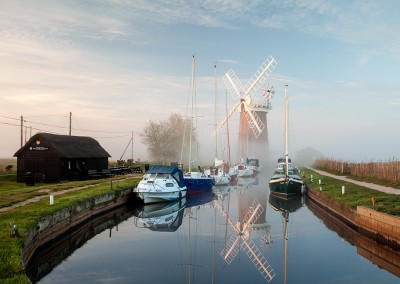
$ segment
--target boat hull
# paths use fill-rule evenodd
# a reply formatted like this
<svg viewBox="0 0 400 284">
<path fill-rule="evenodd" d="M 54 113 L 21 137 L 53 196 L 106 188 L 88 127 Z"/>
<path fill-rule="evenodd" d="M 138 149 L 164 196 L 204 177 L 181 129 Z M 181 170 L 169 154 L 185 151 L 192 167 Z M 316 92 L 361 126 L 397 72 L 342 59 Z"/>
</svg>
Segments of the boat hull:
<svg viewBox="0 0 400 284">
<path fill-rule="evenodd" d="M 269 185 L 271 194 L 273 194 L 283 196 L 294 196 L 298 195 L 299 196 L 303 194 L 304 187 L 304 183 L 300 180 L 293 179 L 289 178 L 290 179 L 281 178 L 283 179 L 270 180 Z"/>
<path fill-rule="evenodd" d="M 184 175 L 183 182 L 187 189 L 190 193 L 196 192 L 200 192 L 210 190 L 212 190 L 213 185 L 215 181 L 214 178 L 207 175 L 201 172 L 189 172 Z"/>
<path fill-rule="evenodd" d="M 148 204 L 162 202 L 167 202 L 176 201 L 183 198 L 187 196 L 187 191 L 186 189 L 184 190 L 172 191 L 168 192 L 156 191 L 144 191 L 134 190 L 134 194 L 143 201 L 144 204 Z"/>
<path fill-rule="evenodd" d="M 214 185 L 218 186 L 223 185 L 228 185 L 230 181 L 230 180 L 229 176 L 214 176 Z"/>
<path fill-rule="evenodd" d="M 187 188 L 187 190 L 191 192 L 196 191 L 200 192 L 203 191 L 211 190 L 214 182 L 214 179 L 212 178 L 195 178 L 187 177 L 189 178 L 184 178 L 184 183 Z"/>
</svg>

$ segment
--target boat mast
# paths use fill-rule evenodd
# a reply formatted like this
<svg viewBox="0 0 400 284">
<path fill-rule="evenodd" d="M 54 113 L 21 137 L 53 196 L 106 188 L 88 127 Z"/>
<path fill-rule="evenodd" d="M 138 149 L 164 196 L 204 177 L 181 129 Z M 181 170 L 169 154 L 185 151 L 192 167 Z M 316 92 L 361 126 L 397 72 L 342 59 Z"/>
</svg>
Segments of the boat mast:
<svg viewBox="0 0 400 284">
<path fill-rule="evenodd" d="M 289 176 L 289 172 L 288 165 L 289 163 L 288 158 L 289 160 L 288 153 L 288 102 L 287 89 L 288 85 L 286 83 L 285 88 L 285 128 L 284 126 L 285 134 L 285 174 L 287 178 Z"/>
<path fill-rule="evenodd" d="M 191 88 L 191 123 L 190 127 L 189 144 L 189 172 L 191 172 L 191 166 L 192 160 L 191 162 L 192 144 L 192 138 L 193 120 L 193 115 L 194 101 L 195 77 L 195 57 L 193 54 L 192 59 L 192 69 Z"/>
<path fill-rule="evenodd" d="M 227 131 L 227 142 L 228 146 L 227 144 L 228 150 L 228 161 L 229 167 L 231 166 L 231 162 L 230 149 L 230 138 L 229 131 L 229 127 L 228 120 L 229 122 L 228 118 L 226 121 Z M 228 117 L 227 99 L 227 91 L 226 94 L 226 117 Z"/>
<path fill-rule="evenodd" d="M 215 102 L 214 107 L 214 124 L 216 128 L 217 122 L 217 91 L 216 74 L 216 63 L 214 66 L 214 98 Z M 219 157 L 218 156 L 217 147 L 218 149 L 218 136 L 216 131 L 215 140 L 215 158 Z"/>
</svg>

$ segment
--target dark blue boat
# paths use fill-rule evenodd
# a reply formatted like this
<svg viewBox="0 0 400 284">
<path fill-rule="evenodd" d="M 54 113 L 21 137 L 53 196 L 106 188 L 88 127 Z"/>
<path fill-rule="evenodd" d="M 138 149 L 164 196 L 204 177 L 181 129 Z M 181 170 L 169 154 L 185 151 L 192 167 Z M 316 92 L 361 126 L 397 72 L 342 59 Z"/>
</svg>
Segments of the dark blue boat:
<svg viewBox="0 0 400 284">
<path fill-rule="evenodd" d="M 189 173 L 185 173 L 183 178 L 184 184 L 189 192 L 192 193 L 205 191 L 212 190 L 212 187 L 214 182 L 214 178 L 208 176 L 201 172 L 187 172 Z"/>
</svg>

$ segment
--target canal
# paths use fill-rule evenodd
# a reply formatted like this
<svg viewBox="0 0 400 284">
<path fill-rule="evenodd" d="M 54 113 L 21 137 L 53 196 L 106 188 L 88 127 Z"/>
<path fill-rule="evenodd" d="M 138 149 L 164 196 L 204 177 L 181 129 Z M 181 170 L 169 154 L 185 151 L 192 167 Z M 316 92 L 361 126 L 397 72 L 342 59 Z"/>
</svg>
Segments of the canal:
<svg viewBox="0 0 400 284">
<path fill-rule="evenodd" d="M 399 254 L 362 238 L 358 234 L 331 217 L 305 198 L 297 198 L 286 202 L 269 195 L 268 179 L 262 175 L 256 178 L 240 179 L 236 185 L 215 188 L 212 192 L 192 196 L 177 203 L 142 206 L 136 203 L 116 209 L 90 222 L 42 249 L 34 258 L 27 268 L 28 277 L 35 283 L 309 283 L 399 283 L 399 267 L 390 263 L 390 259 L 399 259 Z M 386 252 L 386 258 L 379 261 L 366 247 Z"/>
</svg>

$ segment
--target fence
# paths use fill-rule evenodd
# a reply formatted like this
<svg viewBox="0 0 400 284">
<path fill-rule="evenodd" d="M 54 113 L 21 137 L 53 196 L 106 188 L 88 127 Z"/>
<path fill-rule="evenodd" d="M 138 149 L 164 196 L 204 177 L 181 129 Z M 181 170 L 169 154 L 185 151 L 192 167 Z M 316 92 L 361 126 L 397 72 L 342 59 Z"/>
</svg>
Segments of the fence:
<svg viewBox="0 0 400 284">
<path fill-rule="evenodd" d="M 342 161 L 340 160 L 327 159 L 323 160 L 316 160 L 314 167 L 321 169 L 335 172 L 347 175 L 357 176 L 364 177 L 371 177 L 375 178 L 382 179 L 394 182 L 400 182 L 400 162 L 395 159 L 385 162 L 364 162 L 358 163 Z"/>
</svg>

